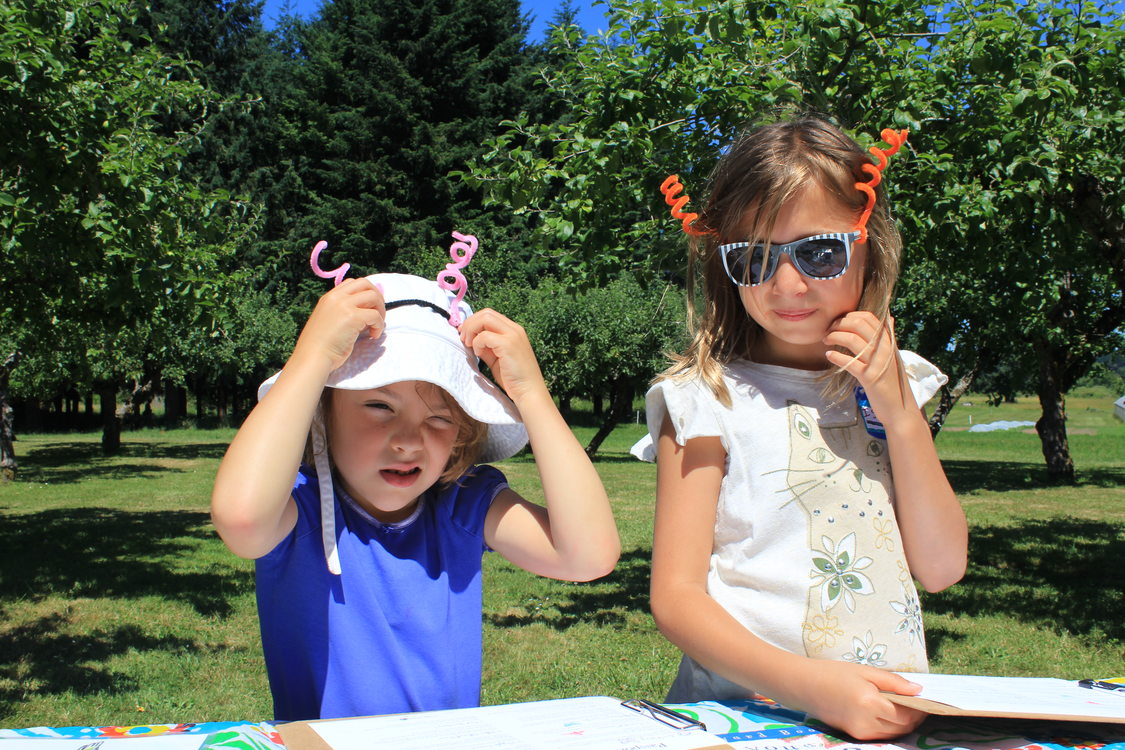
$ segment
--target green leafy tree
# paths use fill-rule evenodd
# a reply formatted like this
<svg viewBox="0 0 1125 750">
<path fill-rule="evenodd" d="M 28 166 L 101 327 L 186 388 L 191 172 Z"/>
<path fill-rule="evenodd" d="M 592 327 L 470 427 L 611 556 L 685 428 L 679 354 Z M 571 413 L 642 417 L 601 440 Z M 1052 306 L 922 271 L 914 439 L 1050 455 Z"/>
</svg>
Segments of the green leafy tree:
<svg viewBox="0 0 1125 750">
<path fill-rule="evenodd" d="M 181 162 L 194 133 L 164 134 L 160 118 L 172 112 L 194 112 L 201 120 L 216 98 L 186 74 L 183 63 L 160 52 L 137 24 L 135 5 L 122 0 L 11 0 L 0 5 L 0 124 L 6 136 L 0 143 L 0 336 L 13 350 L 29 354 L 25 361 L 69 363 L 71 381 L 98 387 L 107 399 L 106 450 L 117 448 L 119 422 L 113 419 L 117 389 L 150 353 L 168 348 L 168 333 L 182 329 L 172 321 L 196 320 L 223 295 L 222 263 L 251 224 L 223 192 L 205 192 L 181 176 Z"/>
<path fill-rule="evenodd" d="M 902 340 L 943 364 L 959 385 L 970 383 L 974 374 L 1035 356 L 1043 415 L 1038 427 L 1050 473 L 1065 480 L 1074 476 L 1066 445 L 1063 395 L 1099 353 L 1120 345 L 1123 271 L 1121 161 L 1125 116 L 1122 111 L 1122 20 L 1106 6 L 992 1 L 936 7 L 911 0 L 881 3 L 829 1 L 771 6 L 698 0 L 613 1 L 609 35 L 588 38 L 545 80 L 574 112 L 566 122 L 536 123 L 517 116 L 468 172 L 467 180 L 486 189 L 490 198 L 540 218 L 539 230 L 556 245 L 565 278 L 590 286 L 628 271 L 643 275 L 650 266 L 677 273 L 684 251 L 656 187 L 666 174 L 678 172 L 692 193 L 738 126 L 780 106 L 817 111 L 851 130 L 862 143 L 885 126 L 910 128 L 912 142 L 887 183 L 904 225 L 907 250 L 897 314 Z"/>
<path fill-rule="evenodd" d="M 272 265 L 276 280 L 309 302 L 321 286 L 307 279 L 307 252 L 318 239 L 330 242 L 325 264 L 332 267 L 345 258 L 361 272 L 415 269 L 420 265 L 418 255 L 448 244 L 450 230 L 474 231 L 495 250 L 516 244 L 506 210 L 481 211 L 479 192 L 448 176 L 483 148 L 481 144 L 495 133 L 499 122 L 525 107 L 533 70 L 528 64 L 519 1 L 339 0 L 324 4 L 315 19 L 292 27 L 288 90 L 264 91 L 266 111 L 280 124 L 275 160 L 261 177 L 267 217 L 262 239 L 254 250 L 263 265 Z"/>
<path fill-rule="evenodd" d="M 1112 19 L 1095 5 L 1028 4 L 995 0 L 970 6 L 950 6 L 943 22 L 959 31 L 943 37 L 932 53 L 933 75 L 907 106 L 924 125 L 915 140 L 919 165 L 907 190 L 911 198 L 907 221 L 915 248 L 925 248 L 925 260 L 913 262 L 906 284 L 916 298 L 925 297 L 916 314 L 926 324 L 959 319 L 962 331 L 948 341 L 964 341 L 971 361 L 998 375 L 1012 373 L 1011 392 L 1030 379 L 1043 410 L 1037 426 L 1049 475 L 1060 481 L 1074 481 L 1074 468 L 1067 445 L 1065 394 L 1101 355 L 1121 349 L 1125 313 L 1125 195 L 1121 191 L 1125 137 L 1125 27 L 1120 16 Z M 944 336 L 937 335 L 935 357 L 942 357 Z"/>
<path fill-rule="evenodd" d="M 615 427 L 631 415 L 634 400 L 644 392 L 652 378 L 667 365 L 664 353 L 681 347 L 683 297 L 672 285 L 660 284 L 644 287 L 627 274 L 599 288 L 579 292 L 554 279 L 544 279 L 535 290 L 510 286 L 498 291 L 487 303 L 521 323 L 527 331 L 550 390 L 565 405 L 572 399 L 583 398 L 604 402 L 599 428 L 585 448 L 591 458 Z"/>
<path fill-rule="evenodd" d="M 145 9 L 146 24 L 155 43 L 168 54 L 192 61 L 191 74 L 223 99 L 211 110 L 184 158 L 183 175 L 206 188 L 224 190 L 256 205 L 263 218 L 262 233 L 268 235 L 272 222 L 285 213 L 277 208 L 290 194 L 284 186 L 293 164 L 279 148 L 292 124 L 285 113 L 301 113 L 301 105 L 289 105 L 303 93 L 294 90 L 298 64 L 291 45 L 303 24 L 296 18 L 285 19 L 275 33 L 266 32 L 260 21 L 262 2 L 254 0 L 152 0 Z M 254 398 L 257 383 L 252 381 L 266 368 L 278 366 L 286 353 L 248 343 L 259 331 L 276 333 L 278 310 L 289 317 L 291 329 L 305 312 L 293 298 L 279 293 L 276 263 L 261 255 L 260 233 L 239 247 L 235 266 L 247 276 L 247 282 L 217 314 L 214 329 L 200 332 L 188 320 L 178 340 L 197 343 L 183 351 L 193 365 L 186 369 L 181 360 L 171 364 L 162 372 L 167 390 L 179 391 L 185 383 L 197 388 L 196 399 L 214 405 L 222 418 L 230 401 L 237 416 L 246 400 Z M 172 132 L 192 124 L 193 111 L 175 112 L 166 124 Z M 268 306 L 261 304 L 257 289 L 267 289 Z M 292 248 L 291 259 L 299 262 L 302 248 Z M 252 309 L 262 313 L 256 320 L 243 314 Z M 230 359 L 235 351 L 242 360 Z M 307 263 L 299 268 L 307 275 Z"/>
<path fill-rule="evenodd" d="M 162 373 L 163 377 L 173 382 L 192 382 L 198 398 L 209 397 L 219 408 L 219 417 L 225 416 L 226 405 L 231 405 L 235 420 L 249 412 L 256 400 L 257 389 L 260 383 L 281 368 L 291 352 L 297 337 L 298 327 L 288 306 L 278 299 L 278 295 L 247 288 L 231 295 L 230 303 L 217 312 L 213 328 L 192 327 L 178 344 L 176 360 L 179 369 L 166 368 Z"/>
<path fill-rule="evenodd" d="M 649 268 L 679 269 L 684 250 L 657 189 L 666 174 L 679 173 L 690 189 L 701 186 L 722 145 L 750 118 L 774 108 L 798 104 L 838 116 L 847 125 L 858 124 L 871 133 L 889 125 L 912 125 L 904 111 L 887 122 L 888 101 L 911 57 L 918 55 L 913 35 L 925 29 L 926 19 L 921 3 L 891 2 L 881 4 L 826 2 L 762 6 L 740 2 L 713 3 L 702 0 L 641 0 L 611 3 L 609 33 L 576 42 L 571 33 L 551 37 L 561 63 L 543 71 L 543 79 L 554 95 L 569 103 L 570 115 L 557 121 L 536 123 L 524 116 L 513 118 L 466 174 L 471 184 L 483 187 L 489 200 L 538 217 L 541 234 L 557 252 L 562 275 L 580 285 L 595 285 L 627 271 L 645 274 Z"/>
<path fill-rule="evenodd" d="M 204 122 L 198 122 L 198 113 L 190 109 L 171 112 L 166 122 L 170 133 L 198 128 L 198 135 L 189 145 L 184 160 L 184 173 L 205 187 L 222 189 L 237 195 L 248 194 L 252 175 L 265 156 L 262 151 L 269 142 L 278 138 L 277 126 L 263 111 L 263 96 L 273 82 L 273 70 L 284 62 L 282 52 L 271 45 L 271 35 L 264 30 L 260 22 L 261 2 L 253 0 L 150 0 L 143 9 L 140 21 L 155 44 L 168 55 L 190 61 L 192 66 L 183 74 L 192 77 L 222 98 L 212 102 Z"/>
</svg>

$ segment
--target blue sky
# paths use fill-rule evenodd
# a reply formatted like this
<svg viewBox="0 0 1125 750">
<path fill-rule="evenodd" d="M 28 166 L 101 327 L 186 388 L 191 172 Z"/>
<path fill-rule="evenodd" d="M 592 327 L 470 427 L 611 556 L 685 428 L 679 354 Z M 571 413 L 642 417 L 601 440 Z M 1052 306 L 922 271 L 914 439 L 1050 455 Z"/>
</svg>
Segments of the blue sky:
<svg viewBox="0 0 1125 750">
<path fill-rule="evenodd" d="M 547 23 L 552 19 L 562 0 L 521 0 L 524 12 L 532 16 L 532 23 L 529 35 L 529 41 L 535 42 L 543 39 Z M 605 29 L 604 15 L 607 9 L 605 5 L 594 6 L 591 0 L 575 0 L 574 5 L 579 9 L 578 23 L 588 33 L 594 33 Z M 276 20 L 287 0 L 265 0 L 262 19 L 266 28 L 273 28 Z M 308 17 L 314 14 L 324 0 L 288 0 L 292 12 L 299 16 Z"/>
</svg>

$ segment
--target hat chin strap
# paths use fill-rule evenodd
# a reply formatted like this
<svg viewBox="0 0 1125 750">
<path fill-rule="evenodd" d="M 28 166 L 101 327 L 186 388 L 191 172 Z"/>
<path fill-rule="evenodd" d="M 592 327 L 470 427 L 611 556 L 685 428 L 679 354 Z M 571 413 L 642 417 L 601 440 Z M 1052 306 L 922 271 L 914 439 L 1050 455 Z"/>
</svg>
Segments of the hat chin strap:
<svg viewBox="0 0 1125 750">
<path fill-rule="evenodd" d="M 336 541 L 335 524 L 334 491 L 323 420 L 319 412 L 312 424 L 312 436 L 314 464 L 317 472 L 319 489 L 323 548 L 327 565 L 330 572 L 336 575 L 341 575 L 341 569 Z"/>
</svg>

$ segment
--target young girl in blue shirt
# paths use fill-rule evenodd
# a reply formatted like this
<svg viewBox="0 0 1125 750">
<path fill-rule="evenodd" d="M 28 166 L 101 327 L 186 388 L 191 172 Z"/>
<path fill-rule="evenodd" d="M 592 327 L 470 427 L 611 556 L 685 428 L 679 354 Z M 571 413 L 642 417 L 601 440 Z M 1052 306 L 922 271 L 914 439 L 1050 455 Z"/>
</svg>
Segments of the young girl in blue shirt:
<svg viewBox="0 0 1125 750">
<path fill-rule="evenodd" d="M 478 706 L 481 675 L 481 557 L 489 548 L 530 573 L 579 582 L 609 574 L 619 557 L 619 539 L 604 488 L 594 468 L 555 407 L 523 328 L 494 310 L 473 311 L 448 286 L 414 276 L 379 274 L 341 282 L 319 300 L 282 371 L 261 386 L 258 403 L 234 438 L 220 466 L 213 491 L 211 516 L 222 539 L 239 556 L 254 559 L 263 646 L 277 720 L 293 720 Z M 545 507 L 527 501 L 507 485 L 501 471 L 475 463 L 513 456 L 530 439 L 545 498 Z M 503 391 L 479 372 L 477 357 L 487 364 Z"/>
</svg>

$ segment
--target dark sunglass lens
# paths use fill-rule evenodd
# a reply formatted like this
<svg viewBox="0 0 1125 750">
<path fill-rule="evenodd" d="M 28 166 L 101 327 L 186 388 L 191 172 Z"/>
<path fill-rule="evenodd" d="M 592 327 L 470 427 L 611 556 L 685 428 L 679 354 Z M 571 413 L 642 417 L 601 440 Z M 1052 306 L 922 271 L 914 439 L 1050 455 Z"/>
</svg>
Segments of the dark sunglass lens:
<svg viewBox="0 0 1125 750">
<path fill-rule="evenodd" d="M 726 266 L 731 277 L 736 283 L 743 284 L 748 284 L 746 247 L 742 245 L 732 245 L 727 247 L 723 250 Z"/>
<path fill-rule="evenodd" d="M 796 249 L 795 257 L 802 270 L 812 277 L 819 278 L 829 278 L 841 274 L 846 266 L 847 256 L 845 243 L 841 239 L 827 238 L 807 241 Z"/>
<path fill-rule="evenodd" d="M 723 254 L 723 259 L 728 272 L 733 281 L 740 282 L 744 273 L 743 252 L 741 248 L 725 246 L 720 249 Z"/>
<path fill-rule="evenodd" d="M 764 249 L 762 245 L 754 245 L 746 250 L 746 254 L 744 257 L 748 258 L 749 273 L 745 283 L 754 284 L 760 284 L 763 280 L 763 274 L 766 270 L 765 266 Z"/>
</svg>

